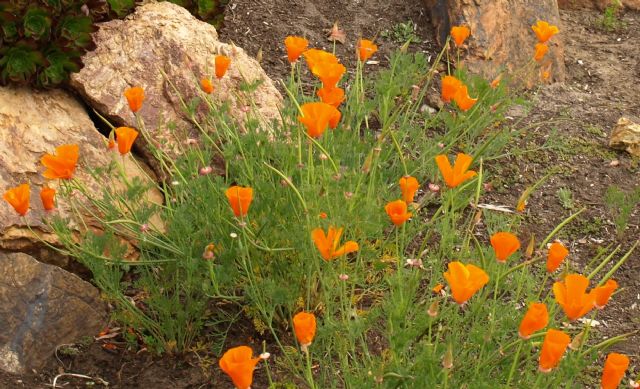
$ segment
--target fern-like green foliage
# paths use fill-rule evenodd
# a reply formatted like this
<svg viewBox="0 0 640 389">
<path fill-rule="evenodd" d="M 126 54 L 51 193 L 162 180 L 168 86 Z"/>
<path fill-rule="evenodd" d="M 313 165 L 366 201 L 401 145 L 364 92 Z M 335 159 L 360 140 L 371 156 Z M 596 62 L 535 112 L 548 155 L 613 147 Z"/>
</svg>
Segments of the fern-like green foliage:
<svg viewBox="0 0 640 389">
<path fill-rule="evenodd" d="M 96 31 L 96 23 L 116 18 L 122 18 L 133 12 L 136 0 L 0 0 L 0 84 L 5 85 L 11 83 L 31 85 L 39 87 L 54 87 L 67 81 L 70 73 L 79 71 L 82 65 L 81 60 L 82 55 L 93 48 L 92 33 Z M 183 6 L 200 19 L 219 25 L 227 0 L 173 0 L 172 2 Z"/>
</svg>

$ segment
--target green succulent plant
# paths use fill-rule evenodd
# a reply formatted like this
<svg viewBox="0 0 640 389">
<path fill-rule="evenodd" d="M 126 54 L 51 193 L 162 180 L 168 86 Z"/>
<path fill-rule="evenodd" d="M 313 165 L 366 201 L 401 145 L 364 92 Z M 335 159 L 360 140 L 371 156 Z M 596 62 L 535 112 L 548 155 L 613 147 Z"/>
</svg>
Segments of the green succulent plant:
<svg viewBox="0 0 640 389">
<path fill-rule="evenodd" d="M 86 52 L 93 49 L 92 33 L 97 30 L 96 23 L 112 19 L 125 17 L 134 10 L 136 0 L 0 0 L 0 84 L 12 83 L 33 85 L 39 87 L 55 87 L 67 81 L 70 73 L 79 71 L 82 65 L 80 59 Z M 228 0 L 174 0 L 173 2 L 183 6 L 200 19 L 216 24 L 221 21 L 221 17 Z"/>
</svg>

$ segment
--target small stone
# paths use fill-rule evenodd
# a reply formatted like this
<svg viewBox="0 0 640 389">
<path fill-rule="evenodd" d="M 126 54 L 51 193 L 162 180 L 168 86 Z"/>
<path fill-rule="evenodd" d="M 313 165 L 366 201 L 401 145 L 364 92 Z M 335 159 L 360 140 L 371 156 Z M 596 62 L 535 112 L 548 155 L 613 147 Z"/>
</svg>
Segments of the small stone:
<svg viewBox="0 0 640 389">
<path fill-rule="evenodd" d="M 612 160 L 609 164 L 610 166 L 615 167 L 620 165 L 620 161 L 618 160 Z"/>
<path fill-rule="evenodd" d="M 627 118 L 623 117 L 618 120 L 618 121 L 611 133 L 609 142 L 609 146 L 615 149 L 619 149 L 624 150 L 634 156 L 640 157 L 640 124 L 635 123 Z"/>
</svg>

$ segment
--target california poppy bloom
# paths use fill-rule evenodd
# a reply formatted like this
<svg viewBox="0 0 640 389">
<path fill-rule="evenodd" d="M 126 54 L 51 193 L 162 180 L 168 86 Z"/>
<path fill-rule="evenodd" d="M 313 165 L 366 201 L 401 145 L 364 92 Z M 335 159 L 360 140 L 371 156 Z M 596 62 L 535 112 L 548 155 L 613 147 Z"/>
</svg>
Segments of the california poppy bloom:
<svg viewBox="0 0 640 389">
<path fill-rule="evenodd" d="M 317 64 L 324 63 L 331 63 L 335 64 L 340 63 L 338 59 L 334 54 L 327 52 L 323 50 L 315 49 L 310 49 L 305 51 L 302 55 L 304 56 L 307 63 L 309 69 L 312 70 Z"/>
<path fill-rule="evenodd" d="M 224 55 L 216 55 L 215 58 L 215 74 L 218 79 L 221 79 L 225 74 L 231 62 L 230 58 Z"/>
<path fill-rule="evenodd" d="M 358 57 L 360 61 L 367 61 L 378 49 L 377 45 L 370 40 L 364 39 L 360 39 L 358 43 Z"/>
<path fill-rule="evenodd" d="M 519 239 L 514 235 L 508 232 L 498 232 L 491 236 L 490 241 L 495 253 L 498 262 L 504 263 L 506 259 L 516 252 L 521 246 Z"/>
<path fill-rule="evenodd" d="M 359 250 L 359 246 L 357 242 L 351 241 L 346 242 L 343 246 L 338 247 L 343 230 L 343 228 L 337 228 L 330 226 L 326 235 L 323 229 L 319 228 L 314 229 L 311 233 L 312 240 L 319 251 L 323 259 L 327 261 L 335 259 L 342 256 Z"/>
<path fill-rule="evenodd" d="M 55 154 L 53 155 L 46 153 L 41 159 L 41 163 L 47 168 L 43 174 L 44 177 L 50 179 L 71 179 L 75 170 L 79 155 L 79 146 L 75 144 L 67 144 L 59 146 L 55 149 Z"/>
<path fill-rule="evenodd" d="M 346 71 L 346 67 L 343 65 L 338 63 L 320 62 L 311 69 L 313 74 L 320 79 L 323 84 L 323 88 L 335 88 L 337 84 Z"/>
<path fill-rule="evenodd" d="M 436 294 L 440 294 L 444 287 L 444 285 L 440 283 L 437 284 L 432 288 L 432 292 Z"/>
<path fill-rule="evenodd" d="M 385 210 L 394 225 L 399 226 L 405 223 L 409 219 L 410 219 L 413 213 L 407 212 L 407 203 L 403 200 L 395 200 L 397 201 L 390 202 L 385 206 Z"/>
<path fill-rule="evenodd" d="M 468 170 L 473 160 L 471 156 L 462 153 L 458 153 L 453 168 L 451 165 L 447 156 L 445 155 L 439 155 L 434 158 L 446 184 L 450 188 L 454 188 L 458 186 L 462 183 L 476 176 L 476 172 L 474 171 Z"/>
<path fill-rule="evenodd" d="M 292 63 L 297 61 L 302 53 L 307 50 L 309 43 L 307 39 L 301 37 L 295 36 L 288 36 L 284 41 L 287 53 L 288 61 Z"/>
<path fill-rule="evenodd" d="M 52 188 L 46 187 L 48 186 L 43 186 L 40 192 L 40 196 L 42 204 L 43 204 L 43 208 L 47 211 L 53 210 L 55 207 L 54 199 L 56 192 L 56 190 Z"/>
<path fill-rule="evenodd" d="M 609 279 L 604 285 L 594 288 L 592 292 L 595 296 L 595 308 L 602 309 L 607 304 L 610 298 L 613 293 L 618 287 L 618 283 L 614 280 Z"/>
<path fill-rule="evenodd" d="M 318 90 L 317 94 L 321 101 L 325 103 L 333 106 L 338 108 L 345 98 L 345 93 L 344 89 L 336 87 L 330 88 L 323 87 Z"/>
<path fill-rule="evenodd" d="M 529 307 L 519 326 L 519 336 L 524 339 L 528 339 L 532 334 L 546 327 L 549 320 L 549 316 L 547 308 L 544 303 L 532 303 Z"/>
<path fill-rule="evenodd" d="M 629 365 L 629 358 L 625 355 L 613 352 L 613 353 L 608 354 L 604 366 L 601 379 L 601 385 L 602 389 L 616 389 L 621 382 Z"/>
<path fill-rule="evenodd" d="M 458 304 L 462 305 L 467 301 L 489 281 L 489 278 L 486 272 L 477 266 L 470 264 L 464 264 L 458 261 L 448 263 L 448 271 L 444 273 L 444 277 L 449 285 L 451 290 L 452 297 Z"/>
<path fill-rule="evenodd" d="M 462 81 L 453 76 L 447 75 L 442 78 L 441 84 L 441 97 L 443 102 L 447 103 L 453 100 L 456 95 L 458 91 L 463 85 Z"/>
<path fill-rule="evenodd" d="M 111 150 L 115 149 L 116 145 L 115 140 L 110 137 L 108 140 L 107 146 L 107 150 Z"/>
<path fill-rule="evenodd" d="M 539 42 L 542 43 L 546 43 L 551 37 L 559 32 L 558 26 L 551 25 L 547 22 L 538 20 L 536 24 L 532 26 L 532 29 L 536 35 Z"/>
<path fill-rule="evenodd" d="M 402 193 L 402 197 L 405 202 L 409 204 L 413 202 L 416 192 L 419 188 L 419 184 L 416 178 L 411 176 L 403 176 L 399 181 L 399 185 Z"/>
<path fill-rule="evenodd" d="M 547 256 L 546 268 L 547 272 L 551 273 L 555 271 L 560 265 L 564 260 L 569 253 L 568 249 L 563 245 L 559 242 L 555 242 L 550 245 Z"/>
<path fill-rule="evenodd" d="M 557 303 L 561 306 L 567 317 L 571 320 L 575 320 L 585 315 L 594 307 L 595 301 L 595 297 L 594 293 L 585 293 L 590 281 L 582 275 L 578 274 L 568 274 L 563 281 L 554 283 L 553 288 L 553 292 Z"/>
<path fill-rule="evenodd" d="M 341 117 L 340 111 L 339 111 L 333 106 L 323 102 L 314 102 L 301 105 L 302 116 L 298 117 L 299 122 L 305 126 L 309 135 L 314 138 L 319 138 L 330 125 L 334 129 Z"/>
<path fill-rule="evenodd" d="M 551 329 L 546 332 L 539 358 L 539 370 L 545 373 L 549 372 L 557 366 L 571 340 L 567 334 L 559 330 Z"/>
<path fill-rule="evenodd" d="M 238 217 L 244 217 L 248 212 L 250 206 L 253 199 L 253 189 L 250 187 L 232 186 L 225 191 L 225 194 L 232 209 L 235 216 Z"/>
<path fill-rule="evenodd" d="M 542 60 L 548 51 L 549 49 L 547 45 L 543 43 L 537 43 L 535 46 L 535 50 L 534 59 L 538 62 Z"/>
<path fill-rule="evenodd" d="M 127 127 L 120 127 L 115 129 L 116 136 L 119 153 L 122 155 L 129 153 L 133 144 L 139 133 L 135 129 Z"/>
<path fill-rule="evenodd" d="M 240 346 L 227 350 L 219 361 L 219 365 L 222 371 L 228 375 L 237 389 L 249 389 L 253 380 L 253 374 L 255 367 L 262 358 L 253 358 L 253 351 L 250 347 L 244 346 Z"/>
<path fill-rule="evenodd" d="M 16 212 L 24 217 L 29 210 L 30 202 L 30 185 L 27 183 L 18 186 L 19 187 L 12 188 L 6 191 L 3 196 L 3 199 L 9 203 L 13 207 Z"/>
<path fill-rule="evenodd" d="M 478 99 L 471 98 L 468 93 L 468 89 L 466 85 L 462 85 L 457 91 L 453 98 L 455 102 L 459 109 L 465 112 L 474 106 Z"/>
<path fill-rule="evenodd" d="M 305 312 L 300 312 L 294 316 L 293 319 L 294 332 L 298 341 L 304 350 L 309 346 L 310 346 L 315 336 L 316 330 L 316 318 L 314 314 Z"/>
<path fill-rule="evenodd" d="M 450 29 L 450 34 L 454 41 L 457 47 L 461 47 L 464 43 L 464 42 L 470 35 L 470 29 L 466 26 L 455 26 Z"/>
<path fill-rule="evenodd" d="M 490 83 L 490 87 L 494 89 L 498 87 L 500 85 L 502 78 L 502 76 L 504 75 L 500 74 Z"/>
<path fill-rule="evenodd" d="M 125 90 L 124 95 L 128 102 L 131 111 L 134 113 L 138 112 L 141 108 L 143 104 L 145 98 L 144 89 L 141 87 L 133 87 Z"/>
<path fill-rule="evenodd" d="M 214 87 L 212 84 L 211 80 L 208 78 L 202 78 L 200 81 L 200 85 L 202 90 L 206 93 L 209 94 L 213 93 L 214 89 Z"/>
</svg>

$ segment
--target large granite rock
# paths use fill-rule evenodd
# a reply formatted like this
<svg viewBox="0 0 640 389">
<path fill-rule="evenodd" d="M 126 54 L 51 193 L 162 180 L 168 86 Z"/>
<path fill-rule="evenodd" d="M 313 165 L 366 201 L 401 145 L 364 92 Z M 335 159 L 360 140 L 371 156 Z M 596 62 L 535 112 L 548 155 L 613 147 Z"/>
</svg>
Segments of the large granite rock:
<svg viewBox="0 0 640 389">
<path fill-rule="evenodd" d="M 85 184 L 91 193 L 100 196 L 104 185 L 123 185 L 114 174 L 110 182 L 96 182 L 89 173 L 89 169 L 106 166 L 115 158 L 121 162 L 120 154 L 107 150 L 105 137 L 99 133 L 81 103 L 72 96 L 62 90 L 36 91 L 25 88 L 0 87 L 0 194 L 9 188 L 27 182 L 31 183 L 31 209 L 24 218 L 20 217 L 6 201 L 0 199 L 0 250 L 29 252 L 43 261 L 65 267 L 68 259 L 47 248 L 40 239 L 55 245 L 59 243 L 57 237 L 52 234 L 43 220 L 49 217 L 43 208 L 39 196 L 40 189 L 46 180 L 41 176 L 44 169 L 39 160 L 45 152 L 53 153 L 56 146 L 76 142 L 80 147 L 79 165 L 75 176 Z M 71 227 L 80 230 L 80 222 L 72 217 L 71 206 L 58 196 L 55 213 L 69 218 Z M 148 177 L 131 158 L 129 153 L 125 159 L 125 172 L 130 177 Z M 149 200 L 162 204 L 163 198 L 159 191 L 154 190 L 147 193 Z M 161 230 L 162 224 L 157 218 L 149 222 Z M 85 212 L 84 222 L 92 226 L 92 218 Z M 58 180 L 52 180 L 47 184 L 56 189 L 59 184 Z M 41 237 L 35 237 L 25 222 Z M 134 257 L 135 253 L 132 249 L 130 255 Z"/>
<path fill-rule="evenodd" d="M 136 120 L 129 108 L 123 94 L 124 89 L 134 86 L 144 87 L 146 97 L 142 109 L 138 113 L 142 118 L 153 139 L 157 140 L 160 148 L 171 156 L 178 154 L 181 147 L 180 143 L 188 137 L 197 137 L 199 132 L 184 112 L 183 103 L 204 95 L 199 86 L 199 81 L 202 77 L 213 74 L 215 54 L 228 55 L 232 61 L 227 73 L 220 81 L 214 78 L 212 99 L 230 104 L 232 116 L 243 124 L 249 114 L 265 122 L 279 119 L 279 108 L 282 97 L 257 61 L 247 55 L 243 49 L 218 41 L 218 35 L 214 27 L 193 17 L 188 11 L 181 7 L 168 2 L 146 3 L 137 8 L 135 12 L 124 20 L 114 20 L 100 24 L 94 38 L 97 48 L 83 57 L 84 68 L 71 76 L 71 84 L 90 105 L 119 125 L 137 126 Z M 253 92 L 241 92 L 242 85 L 259 84 Z M 205 103 L 200 103 L 198 112 L 202 114 L 209 110 Z M 153 163 L 152 155 L 147 152 L 148 162 Z"/>
<path fill-rule="evenodd" d="M 594 9 L 603 10 L 612 3 L 612 0 L 558 0 L 558 5 L 560 9 Z M 621 5 L 625 8 L 633 10 L 640 10 L 640 0 L 620 0 Z"/>
<path fill-rule="evenodd" d="M 0 253 L 0 322 L 2 326 L 0 333 L 0 369 L 10 373 L 25 373 L 42 367 L 48 359 L 52 358 L 58 345 L 73 343 L 87 336 L 94 337 L 107 323 L 106 304 L 100 300 L 99 290 L 74 275 L 55 266 L 44 264 L 25 254 L 20 253 L 4 254 Z"/>
<path fill-rule="evenodd" d="M 432 16 L 431 20 L 436 29 L 438 42 L 444 43 L 453 25 L 467 25 L 471 31 L 471 36 L 467 41 L 468 49 L 462 51 L 465 66 L 473 73 L 480 74 L 491 80 L 504 68 L 511 73 L 531 61 L 534 54 L 534 46 L 537 41 L 531 27 L 538 19 L 559 26 L 561 32 L 549 41 L 549 51 L 544 59 L 543 66 L 551 66 L 551 76 L 554 81 L 563 81 L 565 77 L 564 52 L 562 40 L 562 29 L 556 0 L 424 0 Z M 522 75 L 526 85 L 539 82 L 539 75 L 536 70 Z"/>
</svg>

